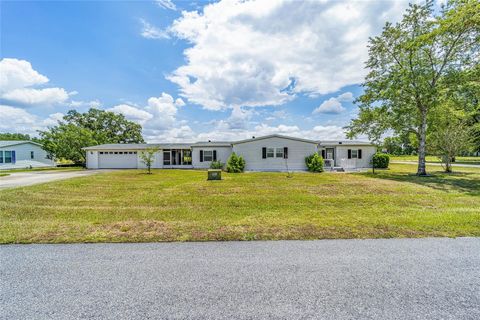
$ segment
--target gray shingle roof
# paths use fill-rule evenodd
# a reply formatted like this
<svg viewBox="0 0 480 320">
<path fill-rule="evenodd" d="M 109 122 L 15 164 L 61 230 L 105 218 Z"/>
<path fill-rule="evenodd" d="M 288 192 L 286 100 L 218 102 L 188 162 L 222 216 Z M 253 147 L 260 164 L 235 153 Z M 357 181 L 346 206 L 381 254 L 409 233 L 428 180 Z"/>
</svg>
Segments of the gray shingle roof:
<svg viewBox="0 0 480 320">
<path fill-rule="evenodd" d="M 367 141 L 341 140 L 334 140 L 318 141 L 294 137 L 287 136 L 276 134 L 264 136 L 254 138 L 236 141 L 205 141 L 190 143 L 160 143 L 138 144 L 106 144 L 88 147 L 84 148 L 84 150 L 138 150 L 145 149 L 149 147 L 155 147 L 161 149 L 188 149 L 194 147 L 229 147 L 235 144 L 248 142 L 275 137 L 299 141 L 315 144 L 319 144 L 321 146 L 346 145 L 369 146 L 374 144 Z"/>
<path fill-rule="evenodd" d="M 0 147 L 4 147 L 17 145 L 26 143 L 30 143 L 41 146 L 40 144 L 32 141 L 24 140 L 0 140 Z"/>
</svg>

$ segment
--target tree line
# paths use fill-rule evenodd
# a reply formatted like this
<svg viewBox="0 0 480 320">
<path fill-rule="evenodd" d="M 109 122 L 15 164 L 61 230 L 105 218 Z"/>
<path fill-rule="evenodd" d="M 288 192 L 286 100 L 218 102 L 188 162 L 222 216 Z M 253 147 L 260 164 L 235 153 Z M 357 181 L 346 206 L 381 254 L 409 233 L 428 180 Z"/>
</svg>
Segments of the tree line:
<svg viewBox="0 0 480 320">
<path fill-rule="evenodd" d="M 422 5 L 411 4 L 400 22 L 396 24 L 387 23 L 379 36 L 370 38 L 368 47 L 370 56 L 365 66 L 369 71 L 363 84 L 364 92 L 356 101 L 359 106 L 359 115 L 346 127 L 348 136 L 352 138 L 361 134 L 367 134 L 371 140 L 380 141 L 385 133 L 393 132 L 396 137 L 386 142 L 408 142 L 403 145 L 415 145 L 418 161 L 417 175 L 426 175 L 425 158 L 427 152 L 438 154 L 444 162 L 449 162 L 455 155 L 464 150 L 480 151 L 480 69 L 479 65 L 480 53 L 480 2 L 476 0 L 451 0 L 437 13 L 431 0 Z"/>
</svg>

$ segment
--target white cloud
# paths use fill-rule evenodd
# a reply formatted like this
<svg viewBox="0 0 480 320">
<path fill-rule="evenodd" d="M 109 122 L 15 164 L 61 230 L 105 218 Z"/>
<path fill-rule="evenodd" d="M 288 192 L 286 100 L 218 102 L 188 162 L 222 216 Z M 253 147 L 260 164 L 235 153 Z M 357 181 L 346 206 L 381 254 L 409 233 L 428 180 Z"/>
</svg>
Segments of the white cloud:
<svg viewBox="0 0 480 320">
<path fill-rule="evenodd" d="M 63 103 L 67 101 L 69 97 L 68 93 L 62 88 L 48 88 L 42 89 L 24 88 L 19 89 L 15 89 L 7 92 L 2 95 L 2 98 L 8 101 L 12 101 L 13 103 L 18 104 L 33 106 L 38 105 L 43 106 L 47 105 L 48 106 Z"/>
<path fill-rule="evenodd" d="M 198 140 L 221 140 L 232 141 L 250 138 L 253 136 L 257 137 L 274 134 L 278 134 L 314 140 L 341 140 L 346 138 L 342 127 L 336 126 L 316 126 L 311 129 L 303 130 L 296 126 L 282 124 L 277 126 L 272 126 L 262 123 L 250 129 L 234 130 L 228 129 L 224 129 L 217 127 L 215 129 L 208 132 L 203 132 L 196 135 Z"/>
<path fill-rule="evenodd" d="M 0 118 L 0 132 L 12 132 L 29 134 L 33 136 L 37 136 L 37 130 L 45 130 L 47 126 L 56 125 L 58 120 L 60 120 L 64 117 L 62 113 L 55 113 L 50 115 L 45 119 L 30 113 L 23 109 L 4 105 L 0 105 L 0 114 L 2 115 Z"/>
<path fill-rule="evenodd" d="M 346 92 L 342 94 L 340 94 L 337 98 L 337 100 L 340 101 L 350 102 L 354 100 L 353 94 L 350 92 Z"/>
<path fill-rule="evenodd" d="M 45 84 L 50 80 L 46 76 L 42 75 L 32 68 L 32 66 L 30 62 L 24 60 L 20 60 L 12 58 L 5 58 L 0 61 L 0 93 L 7 92 L 18 88 L 22 88 L 31 86 Z"/>
<path fill-rule="evenodd" d="M 126 118 L 142 125 L 143 129 L 143 133 L 146 139 L 151 142 L 156 141 L 181 141 L 194 136 L 191 128 L 184 121 L 178 121 L 176 117 L 179 108 L 183 107 L 185 104 L 182 99 L 178 98 L 176 100 L 170 95 L 166 93 L 162 93 L 159 97 L 150 97 L 147 101 L 147 105 L 144 107 L 135 106 L 128 104 L 121 104 L 108 109 L 110 111 L 123 114 Z"/>
<path fill-rule="evenodd" d="M 108 109 L 105 111 L 109 111 L 117 113 L 122 114 L 128 119 L 136 122 L 142 125 L 144 125 L 146 121 L 147 121 L 153 118 L 153 115 L 148 112 L 132 106 L 125 104 L 121 104 Z"/>
<path fill-rule="evenodd" d="M 341 102 L 348 102 L 353 101 L 353 94 L 350 92 L 346 92 L 336 97 L 333 97 L 325 101 L 311 113 L 315 114 L 319 113 L 332 114 L 338 114 L 343 113 L 346 109 L 342 104 Z"/>
<path fill-rule="evenodd" d="M 148 22 L 143 19 L 139 19 L 142 25 L 142 29 L 141 34 L 144 38 L 153 39 L 166 39 L 170 38 L 170 37 L 167 31 L 162 30 L 152 25 Z"/>
<path fill-rule="evenodd" d="M 170 0 L 156 0 L 157 5 L 165 9 L 174 10 L 176 10 L 176 7 L 174 3 Z"/>
<path fill-rule="evenodd" d="M 313 111 L 313 114 L 321 113 L 332 114 L 338 114 L 343 112 L 346 110 L 342 105 L 337 99 L 338 98 L 330 98 L 322 103 L 320 106 Z"/>
<path fill-rule="evenodd" d="M 294 98 L 296 93 L 323 94 L 334 92 L 347 85 L 361 83 L 366 72 L 363 64 L 367 57 L 367 46 L 368 37 L 380 32 L 385 22 L 399 20 L 408 2 L 403 0 L 387 1 L 303 1 L 281 1 L 222 1 L 204 6 L 203 12 L 184 11 L 169 29 L 172 34 L 191 43 L 191 47 L 183 51 L 187 62 L 169 75 L 168 79 L 179 85 L 182 95 L 190 101 L 207 109 L 218 110 L 234 106 L 280 105 Z"/>
<path fill-rule="evenodd" d="M 46 76 L 42 75 L 32 68 L 31 62 L 10 58 L 5 58 L 0 61 L 0 99 L 9 105 L 30 107 L 28 106 L 50 106 L 65 103 L 69 98 L 69 94 L 65 89 L 56 87 L 52 88 L 35 88 L 33 87 L 46 84 L 49 80 Z M 75 95 L 77 91 L 72 91 L 71 94 Z"/>
</svg>

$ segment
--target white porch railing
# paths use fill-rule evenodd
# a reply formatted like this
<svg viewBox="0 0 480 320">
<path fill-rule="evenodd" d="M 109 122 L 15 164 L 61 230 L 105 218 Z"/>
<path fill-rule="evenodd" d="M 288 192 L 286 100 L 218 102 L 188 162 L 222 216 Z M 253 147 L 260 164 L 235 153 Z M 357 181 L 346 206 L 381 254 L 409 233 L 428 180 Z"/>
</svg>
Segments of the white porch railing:
<svg viewBox="0 0 480 320">
<path fill-rule="evenodd" d="M 327 169 L 333 170 L 334 168 L 334 160 L 332 159 L 324 159 L 324 167 Z"/>
</svg>

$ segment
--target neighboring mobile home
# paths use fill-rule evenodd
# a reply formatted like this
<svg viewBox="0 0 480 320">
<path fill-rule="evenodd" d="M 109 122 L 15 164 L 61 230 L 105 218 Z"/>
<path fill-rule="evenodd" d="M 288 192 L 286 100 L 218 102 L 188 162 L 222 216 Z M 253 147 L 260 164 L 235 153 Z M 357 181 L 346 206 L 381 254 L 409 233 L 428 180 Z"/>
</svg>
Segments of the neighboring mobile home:
<svg viewBox="0 0 480 320">
<path fill-rule="evenodd" d="M 140 144 L 107 144 L 83 148 L 87 153 L 87 168 L 91 169 L 104 168 L 146 168 L 138 154 L 149 147 L 154 147 L 159 149 L 155 157 L 153 168 L 189 168 L 194 169 L 209 168 L 212 161 L 226 162 L 233 151 L 245 159 L 247 171 L 299 171 L 306 170 L 305 157 L 318 152 L 326 161 L 326 168 L 348 169 L 366 168 L 371 166 L 370 162 L 373 155 L 376 151 L 376 147 L 369 142 L 347 141 L 317 141 L 275 134 L 266 136 L 237 141 L 227 142 L 214 141 L 190 143 Z"/>
<path fill-rule="evenodd" d="M 55 164 L 53 160 L 49 158 L 47 153 L 40 144 L 30 141 L 0 141 L 0 169 L 8 169 L 38 167 L 45 167 L 54 166 Z"/>
</svg>

